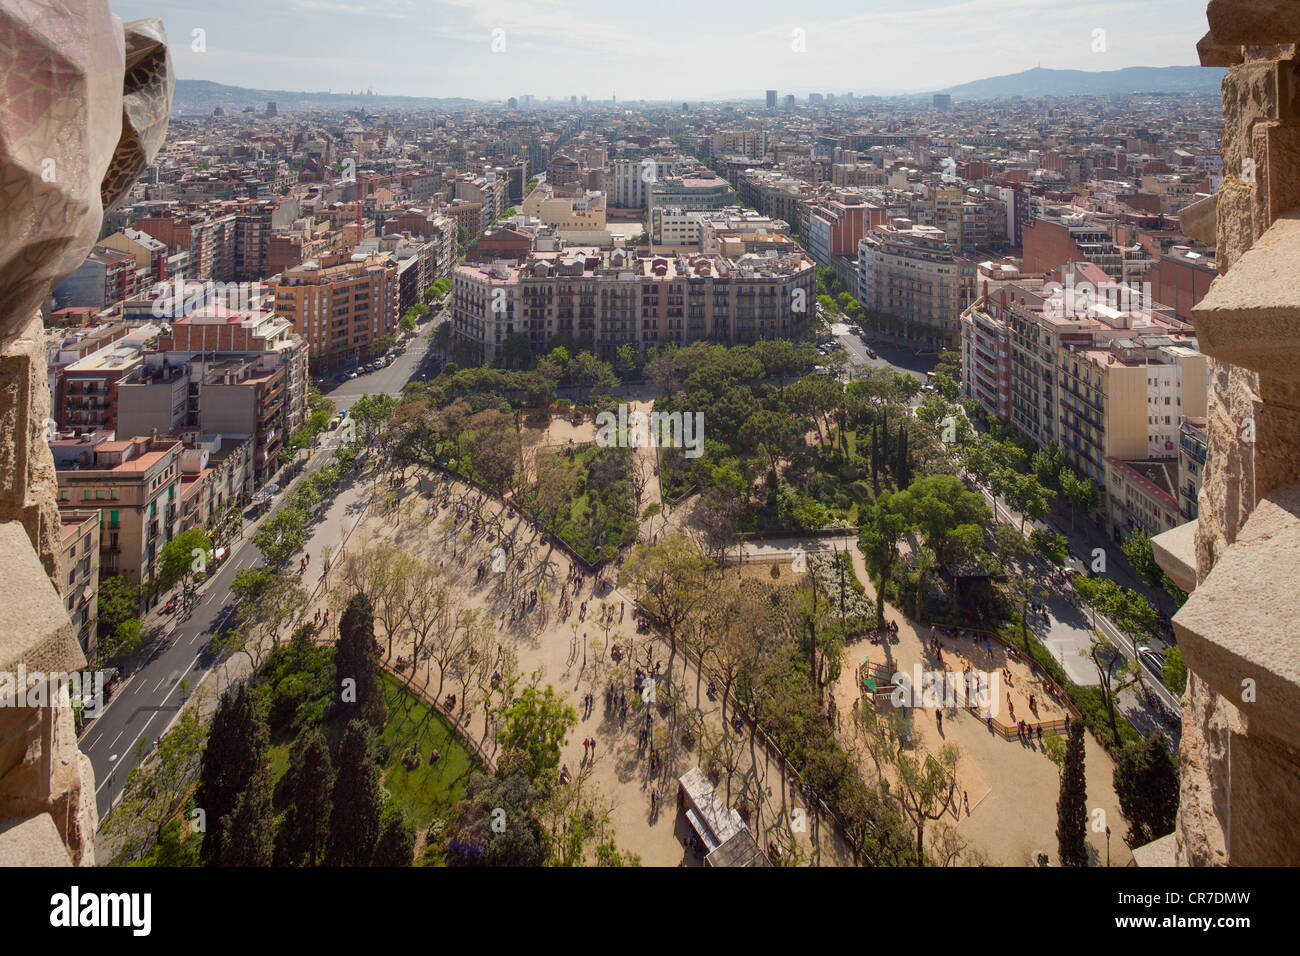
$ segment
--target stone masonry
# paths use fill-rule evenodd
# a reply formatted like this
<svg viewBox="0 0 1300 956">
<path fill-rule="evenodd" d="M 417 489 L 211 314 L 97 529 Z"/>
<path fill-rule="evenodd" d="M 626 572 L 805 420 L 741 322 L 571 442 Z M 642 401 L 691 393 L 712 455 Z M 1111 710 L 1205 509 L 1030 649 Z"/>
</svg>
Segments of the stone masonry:
<svg viewBox="0 0 1300 956">
<path fill-rule="evenodd" d="M 1180 865 L 1293 865 L 1300 861 L 1300 586 L 1300 344 L 1300 23 L 1300 5 L 1292 0 L 1211 0 L 1207 10 L 1210 32 L 1197 44 L 1202 65 L 1229 67 L 1222 85 L 1225 126 L 1222 147 L 1225 183 L 1217 195 L 1184 214 L 1185 229 L 1216 244 L 1220 275 L 1194 313 L 1201 350 L 1211 357 L 1209 409 L 1209 463 L 1201 493 L 1195 538 L 1168 531 L 1157 546 L 1158 561 L 1174 576 L 1194 568 L 1193 593 L 1173 622 L 1190 677 L 1183 703 L 1182 785 L 1173 859 Z M 1213 235 L 1203 224 L 1207 203 L 1215 208 Z"/>
</svg>

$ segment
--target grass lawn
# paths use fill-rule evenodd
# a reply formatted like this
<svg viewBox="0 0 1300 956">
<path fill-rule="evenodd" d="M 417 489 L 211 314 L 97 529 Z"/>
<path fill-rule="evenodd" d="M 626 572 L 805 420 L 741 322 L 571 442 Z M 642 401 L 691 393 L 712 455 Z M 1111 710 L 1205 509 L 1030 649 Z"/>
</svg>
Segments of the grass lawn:
<svg viewBox="0 0 1300 956">
<path fill-rule="evenodd" d="M 418 832 L 427 828 L 435 817 L 444 815 L 461 796 L 471 774 L 477 767 L 476 759 L 443 717 L 389 674 L 380 675 L 389 719 L 380 738 L 389 746 L 390 758 L 382 770 L 382 784 L 404 808 Z M 290 765 L 290 740 L 270 746 L 269 759 L 277 790 Z M 406 770 L 400 759 L 416 743 L 423 761 L 415 770 Z M 325 728 L 327 739 L 336 739 L 336 725 Z M 435 763 L 428 759 L 433 748 L 442 754 Z"/>
<path fill-rule="evenodd" d="M 475 758 L 444 718 L 416 695 L 405 688 L 393 677 L 385 673 L 382 677 L 388 721 L 381 736 L 391 747 L 391 756 L 383 771 L 383 785 L 405 808 L 417 831 L 427 828 L 434 818 L 445 813 L 461 796 L 470 775 L 477 767 Z M 413 770 L 406 769 L 400 759 L 416 743 L 423 762 Z M 438 761 L 430 761 L 429 756 L 435 748 L 442 754 Z"/>
</svg>

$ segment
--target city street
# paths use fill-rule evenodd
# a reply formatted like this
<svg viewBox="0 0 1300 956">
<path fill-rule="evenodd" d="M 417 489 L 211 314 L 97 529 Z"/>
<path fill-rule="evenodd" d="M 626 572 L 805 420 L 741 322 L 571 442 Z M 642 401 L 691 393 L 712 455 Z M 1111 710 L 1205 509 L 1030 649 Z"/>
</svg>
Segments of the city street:
<svg viewBox="0 0 1300 956">
<path fill-rule="evenodd" d="M 261 555 L 250 540 L 263 517 L 246 525 L 216 574 L 199 588 L 188 617 L 150 613 L 146 623 L 160 627 L 165 637 L 149 661 L 124 678 L 98 718 L 89 722 L 80 740 L 80 748 L 90 759 L 95 771 L 97 806 L 102 819 L 120 798 L 131 770 L 138 764 L 137 741 L 143 741 L 146 755 L 178 715 L 184 702 L 219 662 L 208 645 L 235 607 L 229 591 L 238 570 L 262 566 Z M 358 520 L 369 489 L 361 482 L 344 485 L 308 530 L 307 553 L 313 556 L 303 580 L 310 593 L 321 578 L 322 562 L 316 558 L 328 545 L 337 548 Z M 401 387 L 422 368 L 429 352 L 428 330 L 438 319 L 424 323 L 391 365 L 346 383 L 325 392 L 341 410 L 366 393 L 400 395 Z M 278 495 L 275 504 L 279 505 L 302 478 L 328 463 L 341 432 L 324 432 L 311 458 L 291 485 Z"/>
</svg>

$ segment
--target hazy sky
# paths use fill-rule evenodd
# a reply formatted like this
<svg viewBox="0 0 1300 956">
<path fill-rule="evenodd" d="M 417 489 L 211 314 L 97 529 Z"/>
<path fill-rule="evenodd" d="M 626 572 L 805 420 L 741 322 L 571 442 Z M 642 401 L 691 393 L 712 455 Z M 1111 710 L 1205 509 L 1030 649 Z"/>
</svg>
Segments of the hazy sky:
<svg viewBox="0 0 1300 956">
<path fill-rule="evenodd" d="M 638 99 L 698 99 L 742 95 L 760 97 L 765 88 L 797 93 L 931 89 L 1034 67 L 1109 70 L 1130 66 L 1194 65 L 1196 40 L 1206 32 L 1205 0 L 819 0 L 797 3 L 785 0 L 383 0 L 109 0 L 122 18 L 163 17 L 179 78 L 211 80 L 245 87 L 334 92 L 372 88 L 378 93 L 499 99 L 514 95 Z M 203 29 L 206 51 L 193 51 L 195 29 Z"/>
</svg>

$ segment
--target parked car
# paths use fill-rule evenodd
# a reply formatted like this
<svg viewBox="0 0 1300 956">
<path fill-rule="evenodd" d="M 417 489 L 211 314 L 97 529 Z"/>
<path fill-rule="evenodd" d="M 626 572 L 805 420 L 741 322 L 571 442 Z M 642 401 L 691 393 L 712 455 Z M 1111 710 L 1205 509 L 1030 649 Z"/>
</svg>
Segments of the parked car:
<svg viewBox="0 0 1300 956">
<path fill-rule="evenodd" d="M 343 383 L 349 380 L 349 374 L 345 372 L 341 372 L 335 376 L 335 381 L 339 383 Z"/>
<path fill-rule="evenodd" d="M 358 373 L 354 371 L 349 373 L 348 377 L 350 380 L 354 380 L 358 378 Z"/>
<path fill-rule="evenodd" d="M 1163 679 L 1163 671 L 1164 659 L 1163 655 L 1154 651 L 1148 646 L 1143 645 L 1138 648 L 1138 655 L 1143 664 L 1158 678 Z"/>
</svg>

